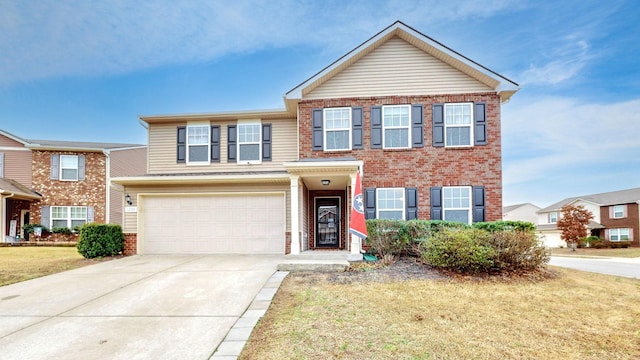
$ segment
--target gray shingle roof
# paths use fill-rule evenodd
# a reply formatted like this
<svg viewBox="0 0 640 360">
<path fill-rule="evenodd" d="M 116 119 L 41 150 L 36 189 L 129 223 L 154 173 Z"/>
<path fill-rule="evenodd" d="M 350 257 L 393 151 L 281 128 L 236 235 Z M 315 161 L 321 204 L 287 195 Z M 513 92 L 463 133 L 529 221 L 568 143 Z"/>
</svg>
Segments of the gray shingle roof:
<svg viewBox="0 0 640 360">
<path fill-rule="evenodd" d="M 640 201 L 640 188 L 634 188 L 632 189 L 622 190 L 610 192 L 572 197 L 560 201 L 540 210 L 539 212 L 558 211 L 565 205 L 577 200 L 589 201 L 600 205 L 601 206 L 624 204 L 632 203 Z"/>
</svg>

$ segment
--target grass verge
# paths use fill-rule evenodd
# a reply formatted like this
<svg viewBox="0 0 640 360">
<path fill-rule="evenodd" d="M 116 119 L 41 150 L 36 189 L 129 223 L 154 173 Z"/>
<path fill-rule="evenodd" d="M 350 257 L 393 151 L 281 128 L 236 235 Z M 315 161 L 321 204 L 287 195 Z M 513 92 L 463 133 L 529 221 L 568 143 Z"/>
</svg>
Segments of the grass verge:
<svg viewBox="0 0 640 360">
<path fill-rule="evenodd" d="M 523 279 L 507 282 L 480 280 L 419 280 L 384 282 L 364 282 L 345 285 L 331 282 L 326 274 L 291 273 L 284 281 L 269 309 L 252 334 L 239 359 L 578 359 L 640 359 L 640 281 L 636 280 L 553 268 L 558 275 L 552 279 L 532 282 Z"/>
<path fill-rule="evenodd" d="M 640 248 L 635 247 L 633 248 L 605 249 L 585 248 L 579 248 L 572 252 L 569 248 L 556 248 L 550 249 L 551 255 L 560 256 L 591 256 L 614 257 L 620 257 L 629 258 L 640 257 Z"/>
<path fill-rule="evenodd" d="M 0 286 L 11 284 L 59 272 L 68 270 L 92 264 L 102 260 L 92 260 L 86 259 L 79 254 L 75 247 L 31 247 L 21 246 L 19 247 L 0 247 Z"/>
</svg>

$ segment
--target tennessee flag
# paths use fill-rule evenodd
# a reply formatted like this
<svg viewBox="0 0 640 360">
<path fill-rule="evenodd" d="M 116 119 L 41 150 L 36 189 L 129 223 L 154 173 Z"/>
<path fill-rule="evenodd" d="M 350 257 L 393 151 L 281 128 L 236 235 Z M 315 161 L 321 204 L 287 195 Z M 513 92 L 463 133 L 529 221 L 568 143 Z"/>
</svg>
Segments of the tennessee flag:
<svg viewBox="0 0 640 360">
<path fill-rule="evenodd" d="M 356 177 L 356 181 L 353 202 L 352 200 L 351 218 L 350 222 L 349 233 L 350 233 L 363 239 L 367 238 L 368 235 L 365 221 L 364 210 L 364 203 L 363 199 L 361 181 L 359 171 Z"/>
</svg>

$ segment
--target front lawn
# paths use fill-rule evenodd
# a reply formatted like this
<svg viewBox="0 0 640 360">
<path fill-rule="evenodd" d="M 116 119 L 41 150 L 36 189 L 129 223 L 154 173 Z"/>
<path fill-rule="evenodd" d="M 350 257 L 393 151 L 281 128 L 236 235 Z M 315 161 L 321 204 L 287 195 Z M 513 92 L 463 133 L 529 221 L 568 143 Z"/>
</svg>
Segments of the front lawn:
<svg viewBox="0 0 640 360">
<path fill-rule="evenodd" d="M 81 256 L 75 247 L 47 247 L 41 246 L 35 247 L 17 246 L 15 247 L 0 247 L 0 286 L 2 286 L 35 278 L 96 263 L 96 260 L 88 260 Z"/>
<path fill-rule="evenodd" d="M 605 248 L 601 249 L 589 248 L 577 248 L 576 251 L 572 251 L 568 248 L 556 248 L 550 249 L 551 255 L 558 256 L 592 256 L 615 257 L 622 257 L 631 258 L 640 257 L 640 247 L 632 247 L 630 248 L 621 248 L 615 249 Z"/>
<path fill-rule="evenodd" d="M 341 275 L 329 274 L 291 273 L 284 281 L 266 314 L 255 329 L 239 359 L 530 359 L 640 359 L 640 281 L 557 268 L 551 268 L 558 276 L 543 280 L 537 278 L 512 280 L 451 278 L 442 280 L 374 281 L 357 281 L 345 284 L 335 280 Z"/>
</svg>

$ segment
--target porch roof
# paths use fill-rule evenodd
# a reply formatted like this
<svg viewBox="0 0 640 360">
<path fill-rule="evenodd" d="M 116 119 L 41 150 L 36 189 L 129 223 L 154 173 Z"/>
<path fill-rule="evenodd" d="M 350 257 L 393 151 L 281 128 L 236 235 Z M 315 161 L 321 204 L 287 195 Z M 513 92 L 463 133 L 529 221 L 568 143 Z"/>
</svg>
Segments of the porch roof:
<svg viewBox="0 0 640 360">
<path fill-rule="evenodd" d="M 16 199 L 31 200 L 37 200 L 42 198 L 42 196 L 24 185 L 14 180 L 6 178 L 0 178 L 0 195 L 4 196 L 8 195 Z"/>
</svg>

